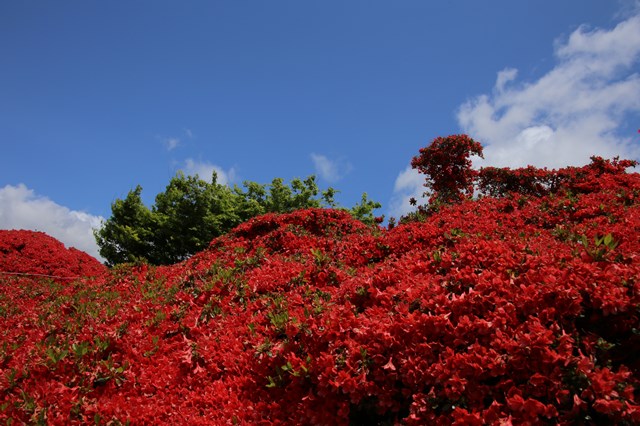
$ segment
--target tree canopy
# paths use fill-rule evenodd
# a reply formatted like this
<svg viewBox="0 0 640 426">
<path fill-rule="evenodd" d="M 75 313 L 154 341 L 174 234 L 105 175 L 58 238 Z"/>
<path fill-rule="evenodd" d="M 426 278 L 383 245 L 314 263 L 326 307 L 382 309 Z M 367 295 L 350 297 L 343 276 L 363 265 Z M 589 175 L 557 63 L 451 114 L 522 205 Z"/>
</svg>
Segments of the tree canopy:
<svg viewBox="0 0 640 426">
<path fill-rule="evenodd" d="M 183 260 L 206 247 L 212 239 L 224 234 L 250 218 L 268 213 L 286 213 L 308 208 L 337 207 L 334 197 L 338 191 L 332 188 L 320 192 L 314 176 L 310 176 L 305 179 L 294 179 L 287 185 L 282 178 L 274 178 L 270 184 L 261 184 L 249 181 L 244 182 L 242 188 L 237 186 L 232 187 L 218 183 L 218 175 L 213 173 L 211 182 L 179 172 L 169 183 L 164 191 L 156 195 L 154 205 L 148 208 L 141 199 L 142 188 L 139 184 L 122 199 L 117 199 L 111 204 L 112 214 L 94 234 L 101 254 L 110 266 L 121 263 L 140 261 L 146 261 L 152 264 L 172 264 Z M 361 202 L 348 211 L 357 219 L 369 224 L 374 224 L 373 210 L 381 207 L 380 203 L 370 200 L 364 193 Z"/>
<path fill-rule="evenodd" d="M 439 137 L 433 140 L 429 146 L 420 149 L 420 154 L 412 159 L 411 164 L 413 168 L 426 175 L 425 187 L 432 191 L 428 202 L 445 203 L 457 202 L 473 195 L 473 184 L 478 172 L 471 168 L 472 163 L 469 157 L 475 155 L 483 158 L 482 144 L 465 135 L 451 135 L 446 137 Z"/>
</svg>

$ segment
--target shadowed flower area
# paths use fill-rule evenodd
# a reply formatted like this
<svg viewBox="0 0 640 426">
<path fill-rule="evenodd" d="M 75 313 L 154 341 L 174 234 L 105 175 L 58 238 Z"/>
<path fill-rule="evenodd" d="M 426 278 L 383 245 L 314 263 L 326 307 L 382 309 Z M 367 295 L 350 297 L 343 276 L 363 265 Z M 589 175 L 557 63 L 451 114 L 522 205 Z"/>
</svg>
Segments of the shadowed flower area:
<svg viewBox="0 0 640 426">
<path fill-rule="evenodd" d="M 403 424 L 411 425 L 556 424 L 639 424 L 640 354 L 640 174 L 626 172 L 627 163 L 596 158 L 587 166 L 550 171 L 489 169 L 478 176 L 488 195 L 477 199 L 454 196 L 455 202 L 424 210 L 391 229 L 361 223 L 342 211 L 314 209 L 256 217 L 213 241 L 207 249 L 178 264 L 154 267 L 143 263 L 121 265 L 102 274 L 99 266 L 37 233 L 2 233 L 2 269 L 58 275 L 85 274 L 88 278 L 59 282 L 45 277 L 0 275 L 0 420 L 5 423 L 94 424 Z M 462 178 L 460 190 L 467 195 L 468 181 Z"/>
</svg>

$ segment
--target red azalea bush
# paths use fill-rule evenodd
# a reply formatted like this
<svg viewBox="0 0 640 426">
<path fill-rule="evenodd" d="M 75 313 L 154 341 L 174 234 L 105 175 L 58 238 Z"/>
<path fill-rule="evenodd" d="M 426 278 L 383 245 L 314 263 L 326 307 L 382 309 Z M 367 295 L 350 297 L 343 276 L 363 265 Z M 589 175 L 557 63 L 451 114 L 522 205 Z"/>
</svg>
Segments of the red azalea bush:
<svg viewBox="0 0 640 426">
<path fill-rule="evenodd" d="M 67 249 L 62 243 L 42 232 L 37 232 L 26 230 L 0 230 L 0 273 L 25 274 L 36 274 L 52 276 L 57 279 L 67 280 L 71 278 L 94 276 L 102 274 L 106 271 L 106 267 L 89 255 L 72 247 Z"/>
<path fill-rule="evenodd" d="M 430 202 L 438 201 L 446 203 L 457 202 L 473 194 L 473 184 L 478 172 L 471 168 L 470 156 L 475 155 L 483 157 L 481 144 L 466 135 L 451 135 L 447 137 L 439 137 L 433 140 L 429 146 L 420 149 L 420 154 L 412 159 L 411 166 L 427 176 L 424 186 L 431 190 Z"/>
<path fill-rule="evenodd" d="M 544 182 L 545 193 L 531 193 L 529 183 L 507 186 L 495 194 L 474 201 L 462 197 L 417 220 L 388 230 L 363 225 L 341 211 L 313 210 L 255 218 L 212 242 L 210 248 L 175 266 L 124 265 L 96 279 L 64 284 L 34 277 L 0 277 L 0 419 L 5 422 L 64 424 L 425 424 L 640 424 L 640 281 L 640 175 L 628 173 L 618 163 L 594 160 L 591 165 L 558 171 L 564 180 L 552 189 Z"/>
</svg>

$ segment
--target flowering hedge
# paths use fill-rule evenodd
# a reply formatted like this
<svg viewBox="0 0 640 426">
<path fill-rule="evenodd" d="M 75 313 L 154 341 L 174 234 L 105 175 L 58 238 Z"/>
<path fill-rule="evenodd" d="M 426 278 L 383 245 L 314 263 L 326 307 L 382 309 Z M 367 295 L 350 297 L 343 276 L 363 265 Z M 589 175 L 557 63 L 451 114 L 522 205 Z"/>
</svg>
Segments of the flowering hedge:
<svg viewBox="0 0 640 426">
<path fill-rule="evenodd" d="M 595 162 L 568 174 L 564 184 L 542 194 L 504 190 L 495 196 L 440 206 L 439 211 L 390 230 L 362 225 L 344 212 L 314 209 L 255 218 L 212 242 L 208 249 L 175 266 L 152 267 L 144 264 L 121 266 L 95 278 L 62 283 L 41 277 L 0 276 L 0 419 L 4 421 L 58 424 L 395 424 L 640 424 L 640 255 L 640 175 L 615 167 L 602 171 Z"/>
</svg>

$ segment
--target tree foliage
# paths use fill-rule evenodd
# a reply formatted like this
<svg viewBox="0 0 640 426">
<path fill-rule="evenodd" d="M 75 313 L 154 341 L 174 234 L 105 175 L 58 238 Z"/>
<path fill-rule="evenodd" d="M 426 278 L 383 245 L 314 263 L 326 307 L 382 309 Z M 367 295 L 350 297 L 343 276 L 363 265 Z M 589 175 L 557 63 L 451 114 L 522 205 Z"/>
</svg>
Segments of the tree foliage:
<svg viewBox="0 0 640 426">
<path fill-rule="evenodd" d="M 184 175 L 180 171 L 169 183 L 164 192 L 157 194 L 154 205 L 149 209 L 141 199 L 142 186 L 138 186 L 123 199 L 117 199 L 112 205 L 112 216 L 104 222 L 102 227 L 94 232 L 101 254 L 110 266 L 127 262 L 146 261 L 152 264 L 172 264 L 183 260 L 206 247 L 212 239 L 224 234 L 250 218 L 268 213 L 286 213 L 308 208 L 336 207 L 335 196 L 337 192 L 333 187 L 321 192 L 313 175 L 303 180 L 296 178 L 288 185 L 280 178 L 275 178 L 269 185 L 246 181 L 242 188 L 237 186 L 231 187 L 219 183 L 215 171 L 210 183 L 197 177 Z M 374 224 L 373 210 L 381 207 L 379 203 L 368 199 L 367 194 L 363 194 L 361 202 L 349 210 L 355 218 L 369 224 Z"/>
<path fill-rule="evenodd" d="M 446 137 L 438 137 L 427 147 L 420 149 L 420 154 L 412 159 L 411 166 L 427 176 L 424 186 L 431 190 L 430 202 L 455 203 L 473 195 L 473 182 L 478 173 L 471 166 L 470 155 L 476 155 L 483 158 L 482 145 L 466 135 L 451 135 Z"/>
</svg>

